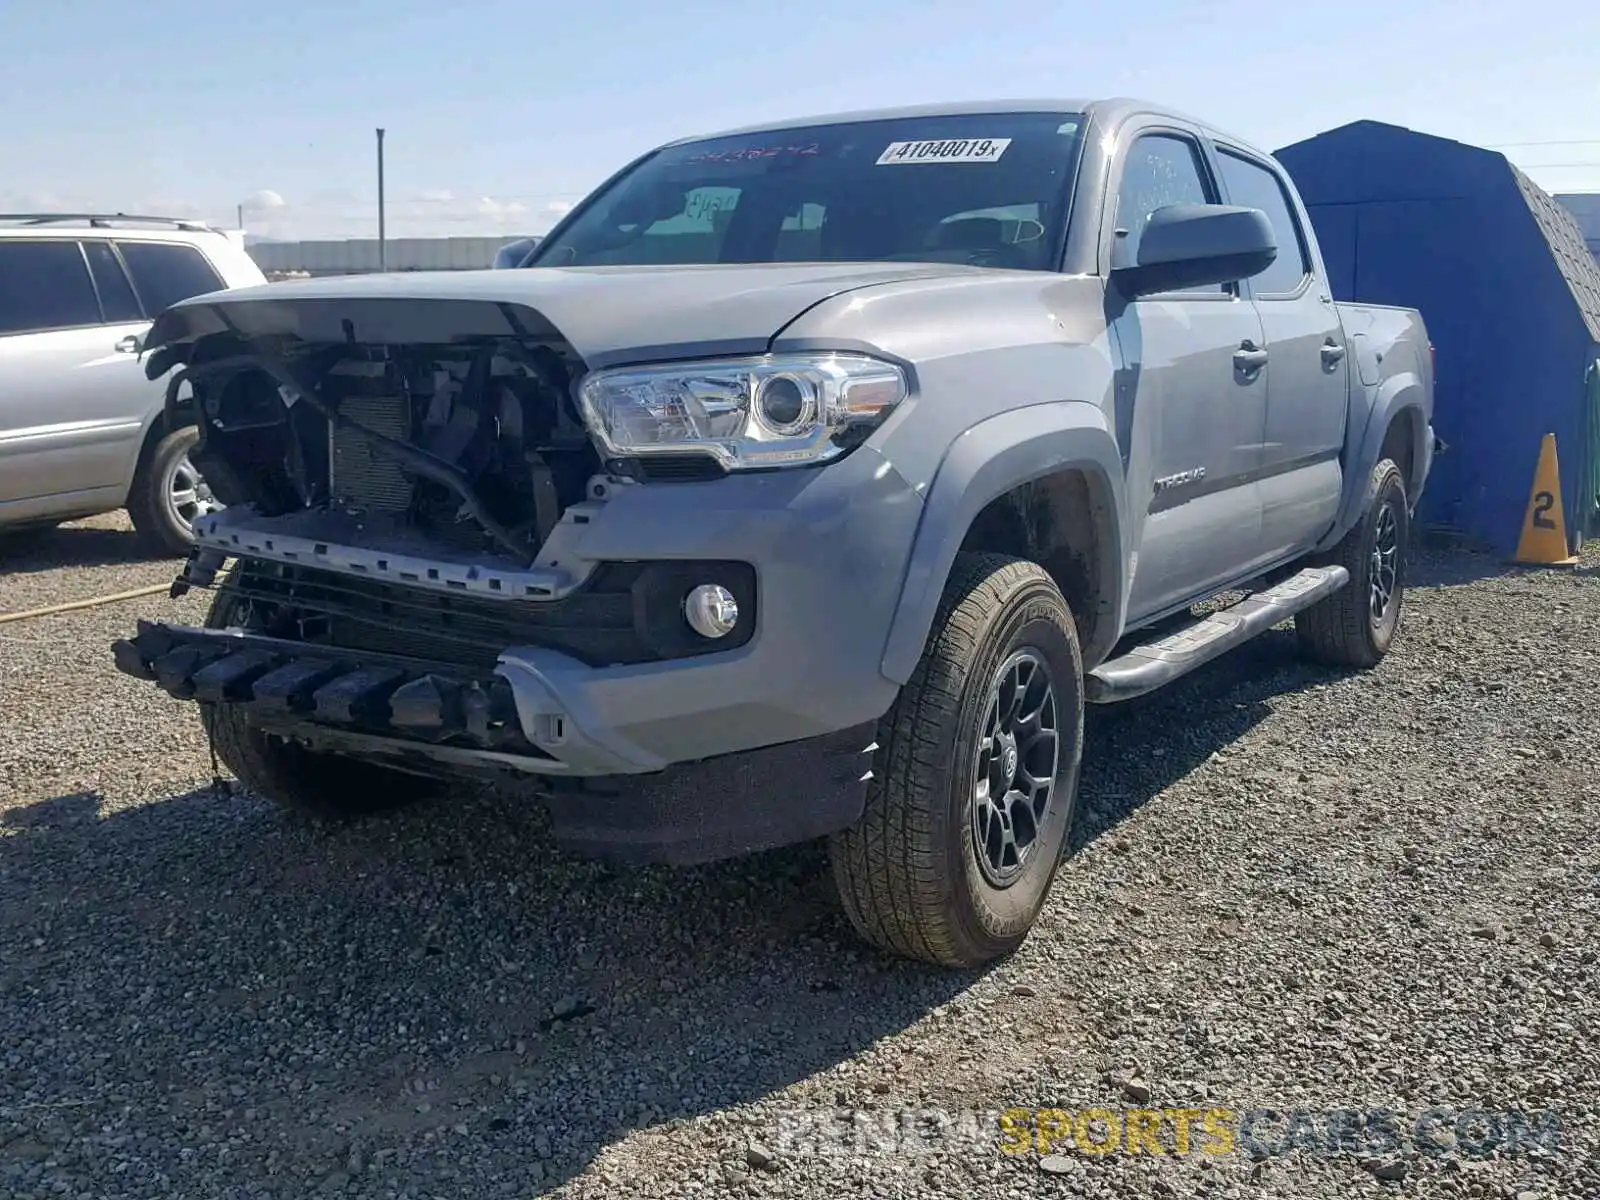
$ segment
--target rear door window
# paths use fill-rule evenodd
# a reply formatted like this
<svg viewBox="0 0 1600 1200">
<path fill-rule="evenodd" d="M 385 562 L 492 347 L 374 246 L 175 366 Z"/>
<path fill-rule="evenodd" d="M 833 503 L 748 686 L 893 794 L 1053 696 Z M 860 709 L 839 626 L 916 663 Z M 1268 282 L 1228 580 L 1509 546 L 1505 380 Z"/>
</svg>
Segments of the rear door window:
<svg viewBox="0 0 1600 1200">
<path fill-rule="evenodd" d="M 146 314 L 152 318 L 171 305 L 193 296 L 224 289 L 223 282 L 200 251 L 191 246 L 171 243 L 124 241 L 117 244 Z"/>
<path fill-rule="evenodd" d="M 83 243 L 84 249 L 98 294 L 105 321 L 109 323 L 130 323 L 144 320 L 144 314 L 114 249 L 109 242 L 90 241 Z"/>
<path fill-rule="evenodd" d="M 56 240 L 25 241 L 0 240 L 0 335 L 101 325 L 101 313 L 84 255 L 76 241 Z"/>
<path fill-rule="evenodd" d="M 1218 155 L 1222 177 L 1232 204 L 1260 209 L 1269 218 L 1278 247 L 1277 257 L 1269 267 L 1250 281 L 1254 292 L 1283 295 L 1295 293 L 1311 270 L 1299 225 L 1292 211 L 1282 183 L 1274 173 L 1263 166 L 1221 148 Z"/>
</svg>

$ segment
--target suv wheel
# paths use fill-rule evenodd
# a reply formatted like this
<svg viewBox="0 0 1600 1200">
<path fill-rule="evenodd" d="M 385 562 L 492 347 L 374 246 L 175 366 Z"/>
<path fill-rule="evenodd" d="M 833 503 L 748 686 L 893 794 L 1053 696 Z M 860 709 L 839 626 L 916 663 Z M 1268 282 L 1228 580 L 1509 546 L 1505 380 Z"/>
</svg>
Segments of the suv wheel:
<svg viewBox="0 0 1600 1200">
<path fill-rule="evenodd" d="M 1072 613 L 1049 575 L 1033 562 L 996 554 L 961 554 L 945 590 L 928 647 L 896 703 L 880 722 L 877 749 L 865 809 L 857 825 L 831 838 L 830 851 L 837 886 L 847 915 L 864 938 L 894 953 L 954 968 L 980 965 L 1013 952 L 1025 938 L 1042 906 L 1068 842 L 1074 817 L 1083 728 L 1082 660 Z"/>
<path fill-rule="evenodd" d="M 172 555 L 186 555 L 193 543 L 193 524 L 196 519 L 223 508 L 189 458 L 189 453 L 198 440 L 198 431 L 192 427 L 185 427 L 163 437 L 149 452 L 136 473 L 127 506 L 136 530 L 152 550 Z"/>
<path fill-rule="evenodd" d="M 344 756 L 314 751 L 298 743 L 264 732 L 249 723 L 240 704 L 200 704 L 200 717 L 219 759 L 246 789 L 303 815 L 339 819 L 392 810 L 426 799 L 438 791 L 437 781 Z M 248 604 L 224 592 L 216 597 L 206 620 L 207 628 L 250 627 Z"/>
<path fill-rule="evenodd" d="M 1301 647 L 1311 658 L 1329 665 L 1368 668 L 1377 664 L 1387 653 L 1397 633 L 1404 593 L 1410 513 L 1402 473 L 1393 460 L 1383 459 L 1374 468 L 1369 483 L 1366 509 L 1361 519 L 1323 560 L 1346 567 L 1351 581 L 1334 594 L 1296 615 L 1295 626 Z"/>
</svg>

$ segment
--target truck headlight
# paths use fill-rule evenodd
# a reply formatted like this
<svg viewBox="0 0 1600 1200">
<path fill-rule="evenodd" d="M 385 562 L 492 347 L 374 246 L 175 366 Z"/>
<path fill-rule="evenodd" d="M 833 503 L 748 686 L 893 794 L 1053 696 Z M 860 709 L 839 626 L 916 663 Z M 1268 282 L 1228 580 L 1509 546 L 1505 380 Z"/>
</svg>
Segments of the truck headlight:
<svg viewBox="0 0 1600 1200">
<path fill-rule="evenodd" d="M 908 394 L 904 372 L 892 363 L 862 355 L 826 353 L 766 356 L 595 371 L 584 378 L 577 392 L 588 424 L 607 457 L 694 453 L 709 455 L 729 470 L 816 464 L 835 458 L 888 415 Z"/>
</svg>

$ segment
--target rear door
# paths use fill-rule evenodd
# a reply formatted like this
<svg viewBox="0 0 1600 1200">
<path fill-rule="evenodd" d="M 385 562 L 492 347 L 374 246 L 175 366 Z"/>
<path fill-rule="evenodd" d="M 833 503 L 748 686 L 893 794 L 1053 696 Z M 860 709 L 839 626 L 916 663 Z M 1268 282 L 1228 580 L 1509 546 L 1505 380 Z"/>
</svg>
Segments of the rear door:
<svg viewBox="0 0 1600 1200">
<path fill-rule="evenodd" d="M 1297 213 L 1288 184 L 1273 163 L 1251 152 L 1221 143 L 1216 145 L 1219 172 L 1229 203 L 1261 209 L 1271 221 L 1279 249 L 1275 263 L 1246 283 L 1262 323 L 1268 360 L 1265 372 L 1266 418 L 1261 472 L 1262 530 L 1259 560 L 1262 564 L 1285 557 L 1312 544 L 1334 519 L 1343 486 L 1340 461 L 1347 419 L 1349 351 L 1330 289 L 1314 263 L 1302 213 Z"/>
<path fill-rule="evenodd" d="M 145 327 L 142 319 L 108 325 L 85 246 L 69 239 L 0 239 L 0 505 L 32 501 L 28 515 L 50 515 L 52 498 L 68 509 L 82 493 L 125 486 L 126 464 L 137 449 L 150 389 L 137 360 L 137 333 Z M 129 292 L 112 299 L 114 316 L 129 316 Z"/>
<path fill-rule="evenodd" d="M 1143 511 L 1128 603 L 1129 622 L 1139 622 L 1169 612 L 1232 580 L 1257 551 L 1261 526 L 1257 480 L 1267 393 L 1256 362 L 1263 334 L 1254 306 L 1230 283 L 1145 297 L 1127 304 L 1112 294 L 1107 315 L 1123 361 L 1117 391 L 1117 430 L 1127 465 L 1128 499 Z M 1154 126 L 1127 140 L 1113 165 L 1114 192 L 1107 204 L 1106 254 L 1113 267 L 1135 262 L 1140 237 L 1151 212 L 1168 205 L 1219 202 L 1220 193 L 1196 136 L 1184 129 Z"/>
</svg>

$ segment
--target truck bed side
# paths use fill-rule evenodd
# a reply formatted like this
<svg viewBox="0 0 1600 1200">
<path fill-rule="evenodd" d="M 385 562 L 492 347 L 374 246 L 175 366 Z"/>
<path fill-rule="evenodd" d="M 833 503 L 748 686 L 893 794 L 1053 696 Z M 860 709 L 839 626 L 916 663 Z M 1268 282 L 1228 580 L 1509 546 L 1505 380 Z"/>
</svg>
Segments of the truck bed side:
<svg viewBox="0 0 1600 1200">
<path fill-rule="evenodd" d="M 1349 389 L 1349 415 L 1343 463 L 1346 477 L 1345 490 L 1335 528 L 1323 539 L 1323 546 L 1332 545 L 1360 517 L 1369 475 L 1380 458 L 1398 454 L 1397 461 L 1405 475 L 1409 502 L 1414 509 L 1427 480 L 1433 457 L 1433 352 L 1422 315 L 1415 310 L 1393 306 L 1340 302 L 1336 305 L 1348 341 L 1350 354 Z"/>
</svg>

